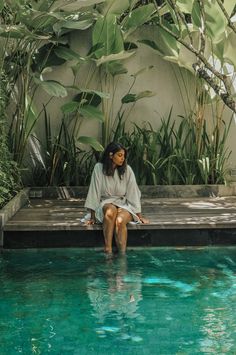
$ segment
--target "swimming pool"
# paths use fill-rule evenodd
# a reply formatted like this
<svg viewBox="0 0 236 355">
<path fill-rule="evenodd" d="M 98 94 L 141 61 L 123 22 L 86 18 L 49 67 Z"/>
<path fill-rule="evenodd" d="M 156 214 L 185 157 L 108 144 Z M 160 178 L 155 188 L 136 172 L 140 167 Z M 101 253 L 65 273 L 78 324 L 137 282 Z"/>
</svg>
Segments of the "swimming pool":
<svg viewBox="0 0 236 355">
<path fill-rule="evenodd" d="M 126 257 L 107 258 L 99 249 L 76 249 L 4 250 L 0 255 L 0 354 L 76 354 L 80 355 L 101 354 L 117 355 L 124 354 L 163 354 L 167 355 L 178 354 L 236 354 L 236 247 L 208 247 L 204 248 L 155 248 L 129 249 Z"/>
</svg>

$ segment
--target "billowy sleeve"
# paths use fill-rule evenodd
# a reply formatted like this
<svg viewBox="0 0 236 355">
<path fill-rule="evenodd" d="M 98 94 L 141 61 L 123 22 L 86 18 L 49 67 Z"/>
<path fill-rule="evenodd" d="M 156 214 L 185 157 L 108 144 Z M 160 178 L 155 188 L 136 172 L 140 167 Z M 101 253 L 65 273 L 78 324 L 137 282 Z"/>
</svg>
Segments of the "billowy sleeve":
<svg viewBox="0 0 236 355">
<path fill-rule="evenodd" d="M 134 212 L 136 213 L 140 213 L 141 211 L 141 200 L 140 202 L 141 197 L 141 193 L 137 184 L 135 176 L 133 171 L 131 167 L 128 164 L 127 169 L 127 183 L 126 196 L 127 202 L 131 205 Z"/>
<path fill-rule="evenodd" d="M 91 180 L 88 192 L 85 203 L 85 208 L 94 210 L 94 211 L 99 207 L 100 203 L 101 193 L 102 173 L 102 165 L 99 163 L 97 163 L 94 168 L 91 178 Z"/>
</svg>

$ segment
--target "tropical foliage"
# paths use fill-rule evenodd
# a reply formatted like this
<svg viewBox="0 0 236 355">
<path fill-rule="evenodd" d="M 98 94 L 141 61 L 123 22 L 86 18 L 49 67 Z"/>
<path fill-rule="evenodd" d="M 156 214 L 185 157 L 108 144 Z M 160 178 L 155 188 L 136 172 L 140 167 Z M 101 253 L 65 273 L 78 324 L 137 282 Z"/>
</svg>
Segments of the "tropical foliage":
<svg viewBox="0 0 236 355">
<path fill-rule="evenodd" d="M 124 130 L 120 134 L 119 140 L 128 148 L 129 154 L 129 163 L 133 168 L 139 184 L 144 185 L 164 185 L 209 184 L 226 184 L 228 173 L 226 163 L 231 153 L 226 146 L 226 142 L 230 126 L 230 122 L 227 126 L 224 121 L 220 122 L 221 127 L 218 126 L 219 122 L 213 128 L 210 134 L 206 126 L 206 120 L 200 129 L 197 123 L 192 117 L 183 117 L 179 125 L 173 118 L 170 111 L 169 117 L 161 119 L 162 124 L 159 130 L 154 130 L 149 123 L 142 127 L 135 125 L 132 131 L 128 133 Z"/>
<path fill-rule="evenodd" d="M 235 95 L 232 84 L 235 82 L 235 77 L 236 59 L 235 54 L 236 32 L 236 9 L 235 0 L 229 0 L 225 1 L 219 0 L 167 0 L 157 1 L 149 1 L 155 4 L 156 10 L 152 17 L 152 24 L 155 28 L 156 38 L 146 38 L 140 41 L 150 46 L 165 59 L 186 68 L 196 74 L 205 81 L 229 108 L 236 114 L 236 104 Z"/>
<path fill-rule="evenodd" d="M 1 156 L 0 163 L 0 208 L 9 200 L 13 197 L 20 188 L 21 184 L 20 183 L 20 174 L 16 164 L 13 160 L 9 151 L 7 143 L 6 124 L 6 118 L 4 112 L 4 106 L 6 98 L 6 94 L 5 90 L 6 86 L 6 82 L 5 77 L 3 72 L 1 72 L 0 79 L 1 83 L 0 88 L 0 158 Z"/>
<path fill-rule="evenodd" d="M 235 112 L 235 99 L 233 87 L 236 62 L 234 52 L 236 39 L 235 18 L 236 8 L 234 0 L 223 2 L 219 0 L 147 0 L 143 1 L 131 0 L 74 0 L 70 1 L 54 0 L 21 1 L 15 0 L 0 1 L 0 70 L 4 91 L 0 96 L 1 110 L 7 123 L 4 130 L 8 127 L 8 142 L 4 138 L 1 149 L 7 150 L 9 146 L 11 155 L 4 159 L 5 163 L 13 159 L 23 172 L 31 163 L 32 169 L 24 173 L 32 184 L 59 185 L 88 183 L 92 167 L 106 144 L 112 139 L 121 140 L 129 147 L 130 164 L 136 169 L 141 184 L 158 184 L 221 183 L 225 181 L 225 170 L 228 157 L 227 140 L 229 125 L 224 122 L 221 114 L 214 114 L 213 129 L 202 114 L 208 102 L 221 102 Z M 136 54 L 138 46 L 148 45 L 160 56 L 174 65 L 187 70 L 200 88 L 200 94 L 196 93 L 196 106 L 185 107 L 185 116 L 172 119 L 172 115 L 162 119 L 160 130 L 155 130 L 148 124 L 141 127 L 136 124 L 128 133 L 126 121 L 137 101 L 156 95 L 146 87 L 138 94 L 135 87 L 136 78 L 152 68 L 146 64 L 135 73 L 129 73 L 125 63 Z M 56 68 L 64 64 L 72 70 L 73 82 L 67 86 L 59 80 L 51 79 Z M 87 52 L 82 55 L 77 48 L 73 48 L 71 40 L 73 35 L 80 36 L 86 31 L 89 37 Z M 61 114 L 56 129 L 52 129 L 48 109 L 52 101 L 58 102 L 61 107 Z M 81 135 L 81 127 L 86 120 L 94 120 L 100 133 L 96 137 Z M 125 75 L 130 77 L 129 90 L 116 98 L 121 78 Z M 134 40 L 137 28 L 144 25 L 153 27 L 154 36 L 146 37 L 141 34 Z M 34 132 L 39 121 L 44 119 L 42 139 Z M 43 90 L 46 98 L 41 107 L 35 102 Z M 65 102 L 60 104 L 61 97 Z"/>
</svg>

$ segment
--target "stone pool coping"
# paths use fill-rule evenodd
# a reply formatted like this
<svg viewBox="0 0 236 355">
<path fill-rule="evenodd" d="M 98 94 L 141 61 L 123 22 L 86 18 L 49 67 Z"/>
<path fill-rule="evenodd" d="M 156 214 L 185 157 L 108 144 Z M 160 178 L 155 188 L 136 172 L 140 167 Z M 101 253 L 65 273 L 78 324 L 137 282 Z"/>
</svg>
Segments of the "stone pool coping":
<svg viewBox="0 0 236 355">
<path fill-rule="evenodd" d="M 22 190 L 15 196 L 1 209 L 0 210 L 0 247 L 4 246 L 3 245 L 3 230 L 4 226 L 8 221 L 10 219 L 14 216 L 16 212 L 26 204 L 29 200 L 29 194 L 30 188 L 25 188 Z"/>
</svg>

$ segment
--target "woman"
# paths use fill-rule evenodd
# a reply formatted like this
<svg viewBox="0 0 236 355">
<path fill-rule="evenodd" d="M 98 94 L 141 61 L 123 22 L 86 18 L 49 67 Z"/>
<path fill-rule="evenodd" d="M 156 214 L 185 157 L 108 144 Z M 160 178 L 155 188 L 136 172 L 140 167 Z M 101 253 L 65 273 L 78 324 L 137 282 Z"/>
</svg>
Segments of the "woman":
<svg viewBox="0 0 236 355">
<path fill-rule="evenodd" d="M 105 245 L 105 253 L 112 253 L 112 244 L 113 234 L 115 234 L 115 239 L 118 250 L 125 254 L 127 242 L 127 223 L 134 221 L 142 223 L 148 223 L 148 220 L 142 217 L 141 212 L 141 205 L 140 200 L 141 194 L 136 182 L 134 174 L 131 168 L 127 163 L 127 151 L 121 144 L 113 142 L 106 147 L 101 160 L 101 163 L 97 163 L 94 168 L 88 193 L 85 204 L 85 207 L 90 210 L 90 218 L 86 224 L 93 224 L 97 221 L 103 223 L 103 230 Z"/>
</svg>

